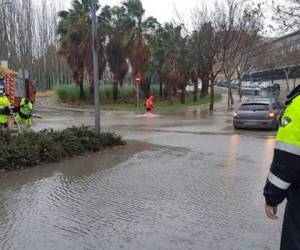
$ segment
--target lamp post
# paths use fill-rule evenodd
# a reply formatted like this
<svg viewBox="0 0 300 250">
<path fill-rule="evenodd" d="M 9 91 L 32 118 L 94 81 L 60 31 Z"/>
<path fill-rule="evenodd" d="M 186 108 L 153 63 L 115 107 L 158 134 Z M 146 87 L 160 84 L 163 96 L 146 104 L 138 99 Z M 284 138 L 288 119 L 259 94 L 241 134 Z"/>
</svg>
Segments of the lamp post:
<svg viewBox="0 0 300 250">
<path fill-rule="evenodd" d="M 100 132 L 100 111 L 99 90 L 99 74 L 98 57 L 96 39 L 97 29 L 96 8 L 96 1 L 98 0 L 91 0 L 92 20 L 92 45 L 93 61 L 94 87 L 94 95 L 95 115 L 95 130 L 99 132 Z"/>
</svg>

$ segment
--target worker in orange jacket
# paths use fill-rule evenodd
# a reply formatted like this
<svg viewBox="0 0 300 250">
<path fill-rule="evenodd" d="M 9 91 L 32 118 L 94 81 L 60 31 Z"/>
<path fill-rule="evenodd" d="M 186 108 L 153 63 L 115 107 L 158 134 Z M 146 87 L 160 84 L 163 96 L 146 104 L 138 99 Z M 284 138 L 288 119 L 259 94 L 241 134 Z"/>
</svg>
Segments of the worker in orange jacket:
<svg viewBox="0 0 300 250">
<path fill-rule="evenodd" d="M 150 113 L 153 113 L 154 103 L 154 96 L 150 96 L 145 102 L 146 111 Z"/>
</svg>

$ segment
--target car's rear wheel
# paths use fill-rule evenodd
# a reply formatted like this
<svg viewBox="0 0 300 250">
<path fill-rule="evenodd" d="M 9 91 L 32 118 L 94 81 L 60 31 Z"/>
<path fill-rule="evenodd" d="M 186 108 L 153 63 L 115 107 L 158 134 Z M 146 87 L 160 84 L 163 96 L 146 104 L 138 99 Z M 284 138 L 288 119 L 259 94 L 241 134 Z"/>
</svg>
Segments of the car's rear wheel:
<svg viewBox="0 0 300 250">
<path fill-rule="evenodd" d="M 233 122 L 233 126 L 235 130 L 241 129 L 234 123 Z"/>
</svg>

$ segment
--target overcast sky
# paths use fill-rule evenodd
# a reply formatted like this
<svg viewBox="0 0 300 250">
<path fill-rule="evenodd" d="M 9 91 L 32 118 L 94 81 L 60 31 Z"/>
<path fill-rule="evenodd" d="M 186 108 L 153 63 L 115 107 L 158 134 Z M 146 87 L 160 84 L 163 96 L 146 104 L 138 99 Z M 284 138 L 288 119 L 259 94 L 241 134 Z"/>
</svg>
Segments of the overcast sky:
<svg viewBox="0 0 300 250">
<path fill-rule="evenodd" d="M 142 0 L 143 6 L 146 11 L 146 16 L 153 16 L 155 17 L 162 23 L 173 20 L 175 16 L 175 8 L 181 13 L 179 14 L 189 17 L 191 16 L 191 10 L 195 7 L 199 5 L 199 3 L 203 0 Z M 105 5 L 120 5 L 123 0 L 99 0 L 99 2 L 102 6 Z M 71 0 L 66 0 L 66 6 L 70 6 L 70 4 Z M 206 0 L 206 2 L 212 2 L 207 0 Z M 59 0 L 56 1 L 60 2 Z"/>
<path fill-rule="evenodd" d="M 153 16 L 155 17 L 162 23 L 169 21 L 172 21 L 176 15 L 175 12 L 175 8 L 177 9 L 180 14 L 189 17 L 191 14 L 191 10 L 197 6 L 199 5 L 198 0 L 142 0 L 143 5 L 145 10 L 146 10 L 146 16 Z M 101 2 L 107 4 L 111 3 L 120 4 L 121 1 L 115 0 L 101 0 Z"/>
<path fill-rule="evenodd" d="M 192 10 L 196 7 L 200 7 L 203 1 L 206 4 L 212 4 L 216 1 L 212 0 L 142 0 L 143 6 L 146 11 L 146 16 L 153 16 L 157 18 L 159 22 L 164 23 L 164 22 L 173 21 L 176 16 L 176 9 L 185 20 L 185 21 L 190 20 L 192 14 Z M 271 6 L 272 0 L 247 0 L 249 1 L 260 2 L 264 2 L 264 10 L 268 25 L 271 22 L 272 13 Z M 99 0 L 99 2 L 102 6 L 107 4 L 112 6 L 115 5 L 120 5 L 123 0 Z M 71 0 L 64 0 L 63 3 L 65 3 L 65 7 L 69 7 Z M 274 0 L 277 2 L 282 3 L 282 1 L 288 1 L 286 0 Z M 63 2 L 60 0 L 55 0 L 61 4 Z M 226 1 L 224 0 L 217 0 L 220 1 Z"/>
</svg>

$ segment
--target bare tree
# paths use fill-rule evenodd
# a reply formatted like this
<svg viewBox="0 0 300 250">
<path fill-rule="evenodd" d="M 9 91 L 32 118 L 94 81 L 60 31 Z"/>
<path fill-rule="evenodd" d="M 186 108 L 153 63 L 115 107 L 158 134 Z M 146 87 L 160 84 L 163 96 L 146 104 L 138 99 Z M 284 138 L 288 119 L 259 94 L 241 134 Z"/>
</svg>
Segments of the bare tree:
<svg viewBox="0 0 300 250">
<path fill-rule="evenodd" d="M 40 88 L 52 88 L 56 83 L 69 82 L 70 73 L 64 62 L 60 58 L 57 54 L 57 43 L 55 34 L 57 23 L 57 17 L 58 7 L 53 0 L 48 1 L 44 0 L 39 1 L 27 0 L 22 0 L 6 1 L 0 0 L 0 45 L 0 59 L 8 61 L 10 68 L 17 71 L 21 68 L 25 68 L 29 70 L 31 77 L 41 83 Z M 9 4 L 4 4 L 9 2 Z"/>
<path fill-rule="evenodd" d="M 281 1 L 278 5 L 278 2 L 273 0 L 272 1 L 272 3 L 275 14 L 273 17 L 273 21 L 274 20 L 279 24 L 279 28 L 282 30 L 283 29 L 287 31 L 290 30 L 299 30 L 300 26 L 300 0 L 291 0 Z"/>
<path fill-rule="evenodd" d="M 280 49 L 277 49 L 276 54 L 277 55 L 276 62 L 280 69 L 281 67 L 285 74 L 287 91 L 290 91 L 290 87 L 289 82 L 290 74 L 295 66 L 300 63 L 299 62 L 300 49 L 299 46 L 299 41 L 295 41 L 291 40 L 287 39 L 289 40 L 284 40 Z"/>
<path fill-rule="evenodd" d="M 243 1 L 227 0 L 226 3 L 220 4 L 216 4 L 211 13 L 207 14 L 207 9 L 202 10 L 198 10 L 195 23 L 198 25 L 198 30 L 204 30 L 203 43 L 203 65 L 205 65 L 205 71 L 209 73 L 209 78 L 211 86 L 210 97 L 210 110 L 214 111 L 214 84 L 216 79 L 221 72 L 223 72 L 226 78 L 230 80 L 236 71 L 246 60 L 253 47 L 254 40 L 249 44 L 245 42 L 248 36 L 257 36 L 260 26 L 255 20 L 262 17 L 261 13 L 261 9 L 259 5 L 253 8 L 253 6 L 245 5 Z M 232 101 L 231 87 L 229 85 L 229 96 L 228 107 Z"/>
</svg>

